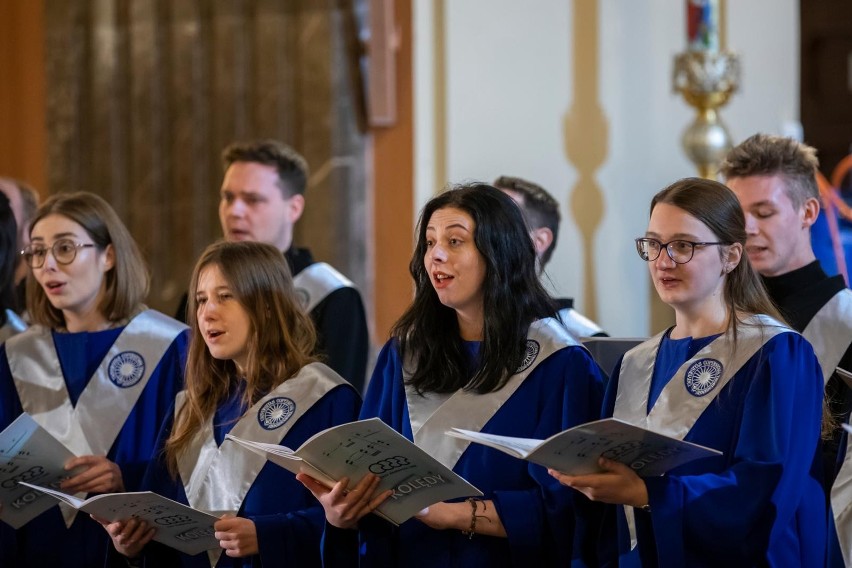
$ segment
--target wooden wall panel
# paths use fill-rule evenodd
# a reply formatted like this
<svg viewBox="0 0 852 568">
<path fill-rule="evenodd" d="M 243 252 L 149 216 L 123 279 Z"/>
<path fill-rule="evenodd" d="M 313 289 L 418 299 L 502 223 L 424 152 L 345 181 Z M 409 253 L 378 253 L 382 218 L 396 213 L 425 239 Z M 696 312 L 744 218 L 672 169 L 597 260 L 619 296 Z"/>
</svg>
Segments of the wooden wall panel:
<svg viewBox="0 0 852 568">
<path fill-rule="evenodd" d="M 43 193 L 47 190 L 47 151 L 45 113 L 45 79 L 44 56 L 45 48 L 44 7 L 41 1 L 0 0 L 0 91 L 0 128 L 4 134 L 0 138 L 0 176 L 8 176 L 24 180 Z"/>
<path fill-rule="evenodd" d="M 48 89 L 47 104 L 47 120 L 49 132 L 48 153 L 48 189 L 52 193 L 74 189 L 82 189 L 80 175 L 82 163 L 81 143 L 83 126 L 79 124 L 81 91 L 84 85 L 83 76 L 83 53 L 86 43 L 83 5 L 80 1 L 47 1 L 46 12 L 46 69 Z"/>
<path fill-rule="evenodd" d="M 408 265 L 414 246 L 413 186 L 414 182 L 414 136 L 412 24 L 412 0 L 394 0 L 395 25 L 400 33 L 400 47 L 396 57 L 397 67 L 395 86 L 397 94 L 397 122 L 393 127 L 377 129 L 374 139 L 374 185 L 373 207 L 375 221 L 372 228 L 372 240 L 374 244 L 376 312 L 374 338 L 379 344 L 385 341 L 393 324 L 402 314 L 412 299 L 414 286 L 408 271 Z M 438 11 L 443 3 L 435 1 L 435 7 Z M 436 160 L 440 160 L 441 152 L 436 152 Z"/>
<path fill-rule="evenodd" d="M 163 300 L 176 297 L 187 284 L 187 276 L 194 260 L 200 244 L 219 234 L 217 213 L 218 194 L 215 190 L 220 182 L 221 171 L 216 160 L 197 158 L 201 156 L 215 156 L 216 149 L 211 140 L 209 45 L 211 36 L 210 13 L 201 2 L 172 2 L 170 20 L 170 47 L 168 89 L 170 116 L 166 143 L 172 162 L 170 173 L 169 222 L 172 227 L 182 227 L 170 244 L 170 250 L 175 259 L 162 289 Z"/>
<path fill-rule="evenodd" d="M 358 130 L 345 49 L 342 9 L 337 1 L 327 0 L 46 0 L 48 153 L 50 192 L 88 190 L 102 195 L 111 202 L 138 241 L 152 269 L 153 283 L 149 304 L 171 313 L 185 285 L 199 251 L 221 235 L 217 211 L 222 171 L 219 159 L 222 148 L 235 139 L 271 137 L 286 141 L 306 156 L 312 168 L 305 218 L 296 231 L 297 242 L 312 247 L 317 258 L 331 262 L 363 288 L 366 283 L 364 137 Z"/>
</svg>

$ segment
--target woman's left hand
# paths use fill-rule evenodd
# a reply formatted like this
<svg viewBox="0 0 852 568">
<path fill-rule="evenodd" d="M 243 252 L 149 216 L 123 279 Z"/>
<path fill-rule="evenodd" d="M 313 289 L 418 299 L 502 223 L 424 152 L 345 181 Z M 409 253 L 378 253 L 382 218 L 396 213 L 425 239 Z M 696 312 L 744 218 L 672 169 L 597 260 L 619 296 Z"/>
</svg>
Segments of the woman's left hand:
<svg viewBox="0 0 852 568">
<path fill-rule="evenodd" d="M 629 467 L 621 463 L 603 458 L 599 458 L 598 465 L 606 471 L 601 473 L 575 476 L 567 475 L 548 468 L 548 473 L 564 485 L 579 491 L 592 500 L 606 503 L 627 505 L 639 508 L 649 504 L 647 488 L 644 481 Z"/>
<path fill-rule="evenodd" d="M 226 555 L 230 557 L 243 557 L 258 554 L 259 550 L 255 523 L 249 519 L 228 515 L 224 515 L 214 525 L 214 536 L 219 542 L 220 547 L 224 550 Z"/>
<path fill-rule="evenodd" d="M 102 456 L 87 455 L 73 458 L 65 464 L 65 470 L 70 471 L 82 467 L 86 469 L 61 483 L 60 489 L 70 494 L 83 493 L 110 493 L 121 492 L 125 491 L 121 470 L 117 464 Z"/>
<path fill-rule="evenodd" d="M 421 522 L 434 529 L 441 530 L 450 529 L 467 530 L 470 519 L 470 506 L 467 502 L 455 503 L 448 503 L 440 502 L 429 506 L 419 512 L 415 517 Z"/>
<path fill-rule="evenodd" d="M 467 532 L 472 526 L 472 507 L 469 501 L 448 503 L 442 502 L 436 503 L 420 511 L 415 517 L 421 522 L 434 529 L 441 530 L 454 529 Z M 506 531 L 496 511 L 493 501 L 485 501 L 477 499 L 475 501 L 477 522 L 475 524 L 475 534 L 499 537 L 507 537 Z"/>
</svg>

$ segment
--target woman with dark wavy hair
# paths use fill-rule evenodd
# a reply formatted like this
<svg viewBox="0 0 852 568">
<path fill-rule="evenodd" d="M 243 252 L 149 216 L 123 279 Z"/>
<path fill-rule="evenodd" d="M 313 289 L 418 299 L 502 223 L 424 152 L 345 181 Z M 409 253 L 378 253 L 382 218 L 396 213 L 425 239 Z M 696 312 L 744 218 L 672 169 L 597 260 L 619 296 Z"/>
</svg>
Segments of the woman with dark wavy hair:
<svg viewBox="0 0 852 568">
<path fill-rule="evenodd" d="M 543 439 L 572 426 L 597 418 L 602 394 L 602 380 L 596 364 L 552 315 L 557 311 L 537 278 L 535 253 L 520 210 L 510 198 L 490 185 L 472 184 L 448 190 L 429 201 L 420 217 L 416 247 L 409 267 L 416 286 L 414 301 L 393 328 L 392 337 L 380 354 L 360 416 L 380 418 L 484 492 L 484 499 L 434 504 L 397 528 L 369 514 L 388 494 L 373 495 L 378 477 L 366 476 L 347 493 L 345 479 L 329 490 L 304 475 L 300 477 L 325 506 L 327 522 L 324 552 L 326 566 L 361 564 L 367 566 L 535 566 L 567 565 L 584 551 L 569 546 L 580 509 L 591 505 L 583 496 L 576 499 L 548 476 L 544 468 L 511 457 L 496 450 L 443 435 L 446 428 L 457 427 L 503 435 Z"/>
<path fill-rule="evenodd" d="M 314 357 L 316 335 L 312 321 L 301 307 L 287 263 L 275 246 L 254 242 L 219 242 L 208 247 L 201 255 L 191 278 L 188 316 L 192 337 L 186 372 L 186 389 L 178 395 L 173 416 L 166 419 L 161 437 L 159 458 L 148 467 L 143 487 L 201 510 L 227 512 L 213 525 L 220 548 L 192 557 L 152 542 L 154 529 L 135 519 L 105 524 L 119 553 L 147 566 L 221 567 L 254 566 L 318 566 L 324 513 L 309 492 L 286 470 L 224 438 L 229 433 L 250 440 L 296 448 L 318 431 L 356 419 L 361 398 L 350 384 Z M 124 559 L 112 557 L 118 567 L 125 565 Z"/>
<path fill-rule="evenodd" d="M 675 325 L 628 352 L 612 374 L 604 404 L 604 414 L 677 438 L 720 450 L 722 455 L 688 463 L 658 477 L 641 478 L 628 466 L 600 458 L 602 473 L 582 476 L 552 475 L 597 501 L 622 505 L 618 531 L 622 566 L 822 566 L 826 539 L 825 497 L 821 487 L 820 437 L 823 378 L 811 344 L 785 325 L 744 253 L 746 238 L 745 218 L 735 195 L 725 185 L 709 180 L 688 177 L 669 186 L 653 197 L 647 231 L 635 241 L 640 258 L 647 262 L 658 296 L 675 310 Z"/>
</svg>

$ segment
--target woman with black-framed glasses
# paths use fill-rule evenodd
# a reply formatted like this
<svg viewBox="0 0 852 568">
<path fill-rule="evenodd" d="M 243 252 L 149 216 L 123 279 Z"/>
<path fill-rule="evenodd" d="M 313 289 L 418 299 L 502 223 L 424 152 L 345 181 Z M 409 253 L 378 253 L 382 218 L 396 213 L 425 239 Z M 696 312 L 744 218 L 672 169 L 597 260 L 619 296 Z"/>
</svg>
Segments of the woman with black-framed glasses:
<svg viewBox="0 0 852 568">
<path fill-rule="evenodd" d="M 640 258 L 647 261 L 653 282 L 661 299 L 675 310 L 676 325 L 628 352 L 616 368 L 607 389 L 603 413 L 664 434 L 720 450 L 723 455 L 692 462 L 655 478 L 640 478 L 627 466 L 601 458 L 602 474 L 571 476 L 551 471 L 552 476 L 596 500 L 618 505 L 618 533 L 621 565 L 670 566 L 822 566 L 825 542 L 825 499 L 821 489 L 819 443 L 822 403 L 822 374 L 810 343 L 785 325 L 743 252 L 746 238 L 744 215 L 733 192 L 715 181 L 691 178 L 674 183 L 653 197 L 647 233 L 635 241 Z"/>
<path fill-rule="evenodd" d="M 22 253 L 30 269 L 27 284 L 27 307 L 33 324 L 27 331 L 8 340 L 0 350 L 0 430 L 25 411 L 77 456 L 65 464 L 69 475 L 58 488 L 69 493 L 102 493 L 135 490 L 155 447 L 159 427 L 182 384 L 188 337 L 186 326 L 141 304 L 148 291 L 149 276 L 137 246 L 112 208 L 97 195 L 82 192 L 56 195 L 41 205 L 31 224 L 31 242 Z M 102 565 L 110 541 L 101 527 L 86 515 L 73 515 L 54 506 L 16 530 L 0 522 L 0 566 L 43 566 L 82 567 Z M 45 485 L 55 480 L 43 478 L 34 481 Z"/>
</svg>

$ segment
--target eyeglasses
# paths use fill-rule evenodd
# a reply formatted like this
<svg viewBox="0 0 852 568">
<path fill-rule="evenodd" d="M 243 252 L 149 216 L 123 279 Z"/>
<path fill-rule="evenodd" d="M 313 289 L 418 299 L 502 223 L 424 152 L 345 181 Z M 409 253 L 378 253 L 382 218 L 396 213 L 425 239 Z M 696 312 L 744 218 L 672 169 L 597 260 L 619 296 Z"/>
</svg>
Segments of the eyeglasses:
<svg viewBox="0 0 852 568">
<path fill-rule="evenodd" d="M 644 260 L 648 262 L 656 261 L 664 247 L 671 260 L 678 264 L 684 264 L 689 262 L 694 255 L 695 247 L 699 246 L 720 245 L 726 245 L 731 243 L 719 242 L 695 242 L 684 240 L 673 240 L 665 243 L 653 238 L 637 238 L 635 241 L 638 254 Z"/>
<path fill-rule="evenodd" d="M 48 251 L 50 251 L 58 264 L 65 265 L 70 264 L 76 257 L 78 249 L 95 247 L 96 245 L 92 243 L 76 243 L 70 239 L 59 239 L 53 243 L 52 247 L 46 247 L 42 245 L 31 245 L 20 252 L 28 265 L 32 268 L 41 268 L 44 264 Z"/>
</svg>

